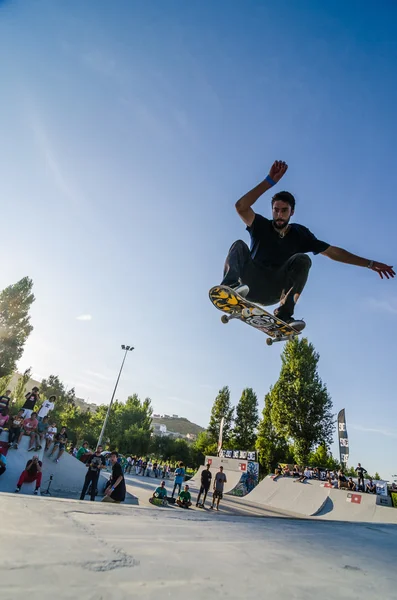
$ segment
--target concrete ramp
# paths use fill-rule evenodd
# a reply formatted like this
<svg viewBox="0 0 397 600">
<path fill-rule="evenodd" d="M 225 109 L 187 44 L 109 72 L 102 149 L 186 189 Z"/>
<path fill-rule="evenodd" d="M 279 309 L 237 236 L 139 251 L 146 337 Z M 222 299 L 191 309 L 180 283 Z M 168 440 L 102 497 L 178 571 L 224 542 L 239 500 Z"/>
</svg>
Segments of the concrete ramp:
<svg viewBox="0 0 397 600">
<path fill-rule="evenodd" d="M 300 514 L 307 516 L 312 516 L 318 513 L 324 505 L 329 495 L 330 489 L 321 487 L 318 481 L 309 481 L 301 483 L 294 479 L 290 478 L 280 478 L 274 481 L 272 476 L 268 476 L 258 484 L 255 489 L 244 498 L 243 502 L 252 503 Z"/>
<path fill-rule="evenodd" d="M 23 436 L 18 449 L 8 449 L 8 431 L 3 431 L 0 437 L 2 452 L 5 456 L 7 469 L 4 474 L 0 476 L 0 492 L 15 492 L 17 482 L 28 461 L 35 455 L 39 455 L 39 460 L 43 461 L 43 449 L 36 452 L 35 451 L 27 452 L 30 444 L 30 436 Z M 35 482 L 30 483 L 26 483 L 22 486 L 20 494 L 32 494 L 35 487 Z"/>
<path fill-rule="evenodd" d="M 391 523 L 397 524 L 397 510 L 391 507 L 390 498 L 385 496 L 367 494 L 363 493 L 354 493 L 331 488 L 327 500 L 322 508 L 316 516 L 325 520 L 332 520 L 356 522 Z"/>
</svg>

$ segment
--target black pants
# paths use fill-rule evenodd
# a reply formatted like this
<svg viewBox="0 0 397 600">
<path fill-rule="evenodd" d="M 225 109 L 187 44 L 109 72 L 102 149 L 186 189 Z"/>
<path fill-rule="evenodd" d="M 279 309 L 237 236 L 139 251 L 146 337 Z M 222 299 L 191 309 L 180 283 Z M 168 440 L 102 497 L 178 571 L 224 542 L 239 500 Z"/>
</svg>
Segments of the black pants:
<svg viewBox="0 0 397 600">
<path fill-rule="evenodd" d="M 13 427 L 9 429 L 9 443 L 11 444 L 18 441 L 18 438 L 20 434 L 21 429 L 18 427 L 15 428 Z"/>
<path fill-rule="evenodd" d="M 362 476 L 358 476 L 358 489 L 360 486 L 360 482 L 362 485 L 362 489 L 364 492 L 365 486 L 364 477 Z"/>
<path fill-rule="evenodd" d="M 295 254 L 279 267 L 270 267 L 260 266 L 252 259 L 249 248 L 245 242 L 238 240 L 231 246 L 225 263 L 223 285 L 234 285 L 240 280 L 250 288 L 247 298 L 252 301 L 267 306 L 279 303 L 284 294 L 288 294 L 284 304 L 283 312 L 293 315 L 295 304 L 294 296 L 302 292 L 306 283 L 311 265 L 311 259 L 304 253 Z"/>
<path fill-rule="evenodd" d="M 84 500 L 87 490 L 91 482 L 91 501 L 95 501 L 96 492 L 99 476 L 99 471 L 93 471 L 89 469 L 86 474 L 84 483 L 80 498 L 80 500 Z"/>
<path fill-rule="evenodd" d="M 209 489 L 209 487 L 204 487 L 202 484 L 199 492 L 196 503 L 197 505 L 200 504 L 200 499 L 202 494 L 204 493 L 202 504 L 205 504 L 206 499 Z"/>
</svg>

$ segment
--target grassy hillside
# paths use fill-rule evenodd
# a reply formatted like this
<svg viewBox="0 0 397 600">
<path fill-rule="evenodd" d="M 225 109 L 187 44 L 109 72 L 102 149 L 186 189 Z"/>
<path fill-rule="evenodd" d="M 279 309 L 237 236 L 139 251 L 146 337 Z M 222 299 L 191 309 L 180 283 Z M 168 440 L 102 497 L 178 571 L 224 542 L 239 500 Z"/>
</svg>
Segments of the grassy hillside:
<svg viewBox="0 0 397 600">
<path fill-rule="evenodd" d="M 155 417 L 157 418 L 153 418 L 153 423 L 163 424 L 166 425 L 168 431 L 174 432 L 178 432 L 183 435 L 187 435 L 188 433 L 193 434 L 197 436 L 201 431 L 204 431 L 204 428 L 196 424 L 189 421 L 188 419 L 180 417 L 159 417 L 161 418 Z"/>
</svg>

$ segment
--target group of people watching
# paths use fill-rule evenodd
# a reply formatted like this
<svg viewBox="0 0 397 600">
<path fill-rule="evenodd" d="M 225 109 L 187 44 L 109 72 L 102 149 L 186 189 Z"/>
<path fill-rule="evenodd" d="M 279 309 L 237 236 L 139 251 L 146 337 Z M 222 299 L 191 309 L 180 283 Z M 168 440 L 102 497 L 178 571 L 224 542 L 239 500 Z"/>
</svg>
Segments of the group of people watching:
<svg viewBox="0 0 397 600">
<path fill-rule="evenodd" d="M 189 485 L 185 483 L 183 491 L 181 488 L 185 477 L 185 471 L 181 462 L 175 472 L 174 488 L 170 499 L 173 500 L 176 489 L 178 489 L 178 495 L 176 499 L 176 504 L 183 508 L 189 508 L 192 504 L 192 502 Z M 196 502 L 196 507 L 205 508 L 205 503 L 208 492 L 211 486 L 212 477 L 212 473 L 210 469 L 211 465 L 207 464 L 205 469 L 203 469 L 200 475 L 200 487 Z M 214 478 L 212 502 L 209 508 L 219 510 L 220 501 L 223 497 L 224 485 L 227 481 L 226 475 L 223 472 L 223 466 L 220 466 Z M 167 491 L 165 485 L 165 481 L 162 481 L 160 486 L 156 488 L 152 495 L 153 499 L 158 499 L 164 502 L 167 502 Z"/>
<path fill-rule="evenodd" d="M 359 462 L 355 469 L 357 476 L 357 482 L 355 482 L 351 476 L 347 477 L 342 470 L 332 470 L 316 468 L 312 468 L 307 466 L 304 469 L 295 464 L 292 468 L 288 465 L 281 466 L 279 463 L 275 470 L 274 481 L 281 477 L 293 477 L 295 482 L 304 482 L 309 479 L 315 479 L 326 482 L 333 487 L 340 489 L 346 489 L 350 491 L 360 491 L 376 495 L 377 491 L 376 485 L 371 478 L 365 484 L 365 474 L 367 474 L 367 470 L 363 468 Z"/>
<path fill-rule="evenodd" d="M 24 435 L 29 438 L 28 451 L 38 451 L 44 448 L 47 452 L 52 447 L 49 457 L 54 456 L 57 463 L 65 450 L 67 439 L 66 427 L 62 427 L 58 433 L 56 422 L 50 420 L 50 413 L 55 408 L 56 396 L 52 395 L 48 399 L 40 400 L 39 388 L 33 387 L 31 391 L 26 394 L 23 406 L 14 415 L 10 414 L 12 409 L 11 391 L 7 390 L 0 398 L 0 435 L 4 430 L 8 430 L 8 449 L 17 449 Z M 15 492 L 19 492 L 23 484 L 29 482 L 36 482 L 34 493 L 38 494 L 40 488 L 42 476 L 42 463 L 35 453 L 28 461 L 18 480 Z M 3 459 L 0 475 L 6 470 L 5 458 Z"/>
</svg>

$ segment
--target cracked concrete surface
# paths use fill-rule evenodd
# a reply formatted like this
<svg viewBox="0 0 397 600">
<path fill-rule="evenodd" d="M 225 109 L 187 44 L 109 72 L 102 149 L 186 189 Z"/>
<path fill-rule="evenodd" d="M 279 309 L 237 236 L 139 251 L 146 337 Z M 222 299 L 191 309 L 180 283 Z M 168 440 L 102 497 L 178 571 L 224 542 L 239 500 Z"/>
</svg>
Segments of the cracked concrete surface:
<svg viewBox="0 0 397 600">
<path fill-rule="evenodd" d="M 87 600 L 140 598 L 144 599 L 165 598 L 197 600 L 204 598 L 243 598 L 248 600 L 268 597 L 283 600 L 340 599 L 344 600 L 395 597 L 397 582 L 395 559 L 397 552 L 397 527 L 393 525 L 371 527 L 366 525 L 271 518 L 246 517 L 195 511 L 176 511 L 2 494 L 0 498 L 2 551 L 0 561 L 1 600 L 37 599 L 44 600 L 80 598 Z"/>
</svg>

